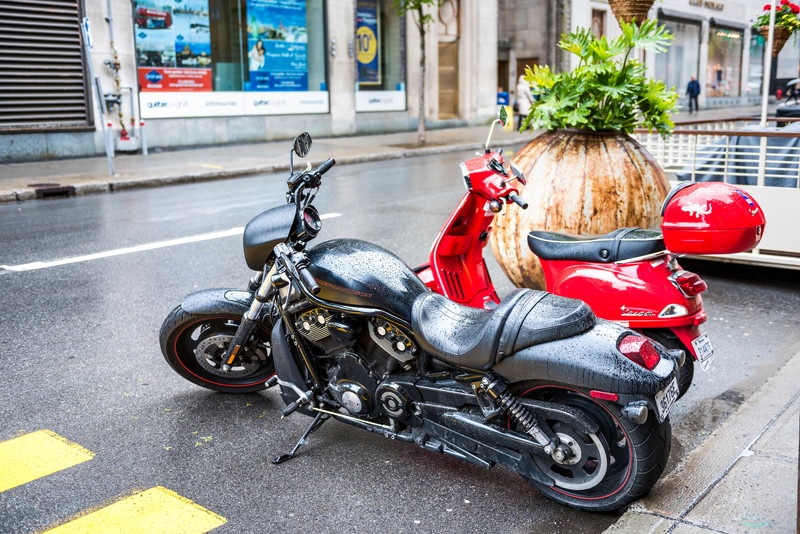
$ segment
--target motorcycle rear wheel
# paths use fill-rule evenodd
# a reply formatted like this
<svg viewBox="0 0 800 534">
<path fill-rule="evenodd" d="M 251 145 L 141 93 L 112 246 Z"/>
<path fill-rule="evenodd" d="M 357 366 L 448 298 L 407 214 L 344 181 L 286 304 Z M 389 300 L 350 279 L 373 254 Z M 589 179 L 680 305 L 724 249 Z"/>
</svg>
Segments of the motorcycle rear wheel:
<svg viewBox="0 0 800 534">
<path fill-rule="evenodd" d="M 561 440 L 577 453 L 570 464 L 560 464 L 550 458 L 534 456 L 534 461 L 544 473 L 554 479 L 555 485 L 549 486 L 529 480 L 532 485 L 548 498 L 571 507 L 594 512 L 619 510 L 647 494 L 662 474 L 668 460 L 671 444 L 671 428 L 669 420 L 658 424 L 655 413 L 651 411 L 646 423 L 638 425 L 623 417 L 618 406 L 592 398 L 580 391 L 564 386 L 545 385 L 522 388 L 518 396 L 543 400 L 568 405 L 580 410 L 599 425 L 598 433 L 587 435 L 562 422 L 548 421 Z"/>
<path fill-rule="evenodd" d="M 231 371 L 222 371 L 221 361 L 241 321 L 241 316 L 226 314 L 192 314 L 185 311 L 179 305 L 167 317 L 162 325 L 160 333 L 160 342 L 162 353 L 169 364 L 180 376 L 198 385 L 217 391 L 228 393 L 247 393 L 266 389 L 265 383 L 275 372 L 270 343 L 270 332 L 266 325 L 259 325 L 251 339 L 242 349 L 242 361 L 232 367 Z"/>
</svg>

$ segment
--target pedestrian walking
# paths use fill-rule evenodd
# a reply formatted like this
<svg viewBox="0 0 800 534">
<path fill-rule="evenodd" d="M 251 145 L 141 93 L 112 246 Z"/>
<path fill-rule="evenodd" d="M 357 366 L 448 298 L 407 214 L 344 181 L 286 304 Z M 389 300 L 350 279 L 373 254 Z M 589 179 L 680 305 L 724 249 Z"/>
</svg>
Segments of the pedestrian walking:
<svg viewBox="0 0 800 534">
<path fill-rule="evenodd" d="M 699 111 L 698 100 L 698 96 L 700 93 L 700 84 L 693 75 L 690 81 L 687 86 L 686 93 L 689 99 L 689 113 L 693 113 L 692 112 L 694 108 L 695 113 Z"/>
<path fill-rule="evenodd" d="M 530 89 L 530 85 L 524 80 L 524 75 L 520 75 L 518 81 L 515 92 L 515 100 L 514 111 L 517 118 L 517 129 L 519 129 L 524 118 L 528 116 L 529 113 L 534 100 Z"/>
</svg>

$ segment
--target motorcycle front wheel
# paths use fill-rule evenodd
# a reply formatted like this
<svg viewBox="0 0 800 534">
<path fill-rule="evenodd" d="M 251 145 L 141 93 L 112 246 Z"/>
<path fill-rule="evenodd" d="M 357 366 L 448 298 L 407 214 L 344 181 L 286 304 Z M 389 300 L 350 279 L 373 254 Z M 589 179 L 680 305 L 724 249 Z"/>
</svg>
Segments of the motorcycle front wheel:
<svg viewBox="0 0 800 534">
<path fill-rule="evenodd" d="M 645 424 L 636 424 L 623 417 L 618 406 L 592 398 L 580 391 L 563 386 L 546 385 L 522 388 L 518 396 L 567 405 L 580 410 L 600 426 L 595 434 L 585 434 L 566 423 L 548 420 L 547 422 L 556 433 L 562 443 L 567 445 L 573 454 L 561 464 L 549 457 L 534 456 L 533 459 L 542 472 L 554 480 L 554 486 L 543 485 L 532 480 L 528 481 L 545 496 L 562 504 L 587 511 L 600 512 L 618 510 L 647 494 L 662 474 L 668 460 L 671 444 L 671 427 L 669 421 L 658 423 L 652 410 Z"/>
<path fill-rule="evenodd" d="M 169 365 L 182 377 L 198 385 L 217 391 L 229 393 L 246 393 L 265 389 L 265 383 L 275 372 L 270 343 L 270 332 L 267 325 L 260 324 L 240 353 L 240 361 L 226 371 L 222 369 L 223 358 L 241 321 L 241 316 L 226 314 L 190 314 L 178 306 L 167 317 L 161 327 L 160 342 L 162 352 Z"/>
</svg>

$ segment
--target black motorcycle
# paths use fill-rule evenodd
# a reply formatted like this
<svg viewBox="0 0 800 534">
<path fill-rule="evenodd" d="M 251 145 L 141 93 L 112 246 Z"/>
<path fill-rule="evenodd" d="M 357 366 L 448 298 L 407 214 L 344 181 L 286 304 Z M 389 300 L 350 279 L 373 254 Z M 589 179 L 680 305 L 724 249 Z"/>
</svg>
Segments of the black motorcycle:
<svg viewBox="0 0 800 534">
<path fill-rule="evenodd" d="M 293 450 L 272 460 L 277 464 L 292 458 L 310 434 L 329 418 L 489 468 L 498 463 L 514 469 L 547 497 L 567 505 L 591 511 L 617 510 L 647 493 L 661 474 L 669 456 L 671 432 L 667 411 L 677 394 L 676 365 L 683 353 L 667 350 L 631 330 L 597 318 L 584 302 L 528 289 L 515 290 L 493 310 L 465 307 L 430 291 L 401 259 L 375 244 L 355 239 L 336 239 L 307 248 L 320 230 L 320 217 L 312 203 L 324 175 L 335 163 L 331 158 L 318 167 L 295 172 L 292 160 L 286 203 L 257 215 L 244 229 L 245 263 L 256 272 L 247 290 L 217 289 L 190 294 L 164 321 L 160 339 L 163 354 L 175 371 L 196 384 L 223 392 L 251 392 L 278 384 L 286 416 L 296 411 L 314 418 Z M 292 152 L 305 158 L 312 140 L 306 132 L 296 139 Z"/>
</svg>

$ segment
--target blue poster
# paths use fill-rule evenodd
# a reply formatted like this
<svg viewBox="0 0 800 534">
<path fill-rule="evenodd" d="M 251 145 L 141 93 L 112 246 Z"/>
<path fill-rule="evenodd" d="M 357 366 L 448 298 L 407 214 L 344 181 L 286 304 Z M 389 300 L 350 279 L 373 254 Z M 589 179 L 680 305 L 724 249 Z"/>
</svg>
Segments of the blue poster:
<svg viewBox="0 0 800 534">
<path fill-rule="evenodd" d="M 377 85 L 381 84 L 379 33 L 379 16 L 377 0 L 358 0 L 356 8 L 356 54 L 359 85 Z"/>
<path fill-rule="evenodd" d="M 308 91 L 307 25 L 305 0 L 246 0 L 248 30 L 248 61 L 249 81 L 244 88 L 248 91 Z"/>
</svg>

